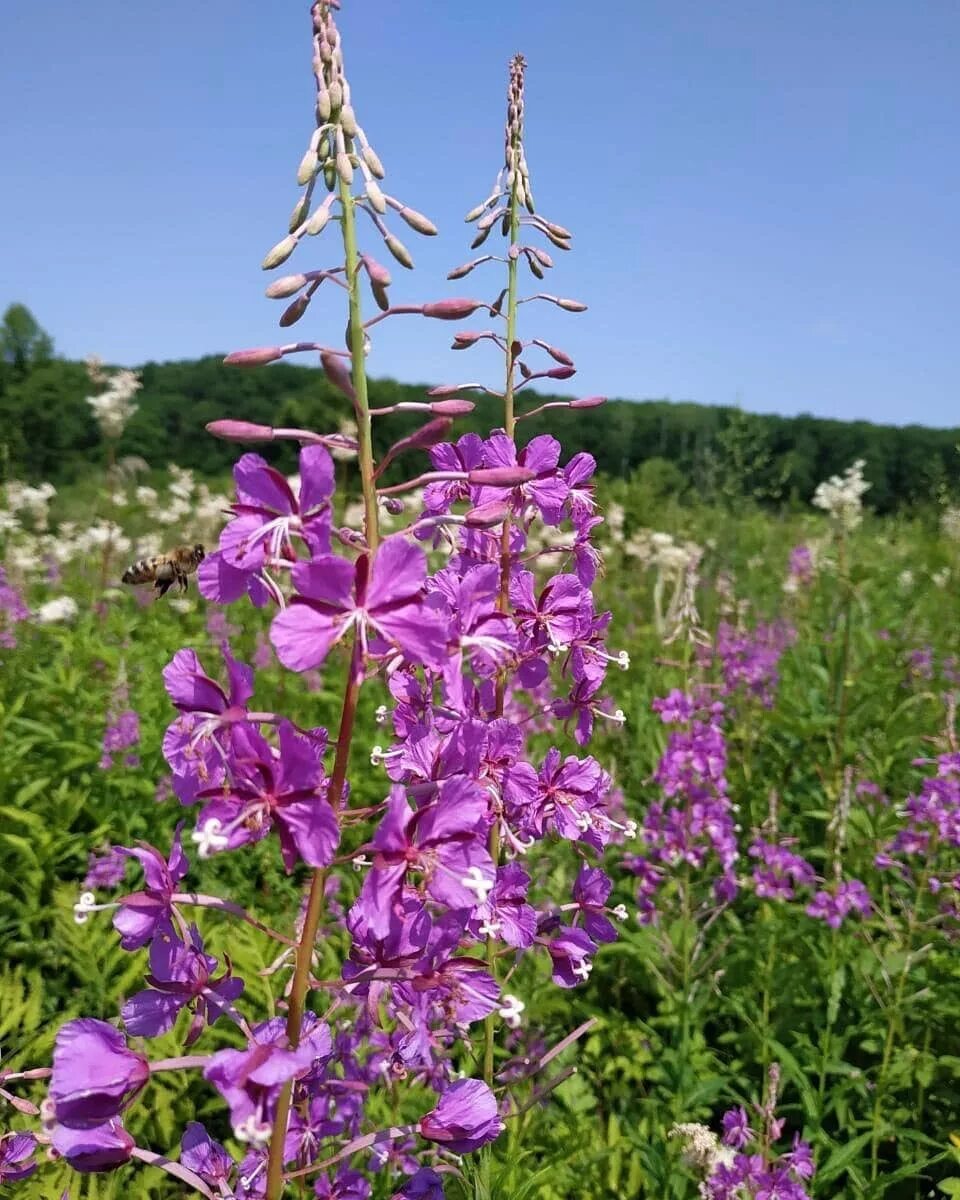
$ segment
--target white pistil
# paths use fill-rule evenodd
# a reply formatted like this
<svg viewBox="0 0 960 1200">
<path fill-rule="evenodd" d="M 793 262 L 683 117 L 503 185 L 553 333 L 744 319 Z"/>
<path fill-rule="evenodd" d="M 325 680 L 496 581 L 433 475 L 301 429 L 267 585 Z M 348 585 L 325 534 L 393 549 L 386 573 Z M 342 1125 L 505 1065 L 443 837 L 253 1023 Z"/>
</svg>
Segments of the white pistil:
<svg viewBox="0 0 960 1200">
<path fill-rule="evenodd" d="M 461 886 L 477 895 L 479 903 L 484 903 L 494 886 L 493 882 L 487 879 L 477 866 L 471 866 L 466 877 L 460 879 Z"/>
<path fill-rule="evenodd" d="M 382 725 L 386 723 L 389 711 L 386 705 L 381 705 L 376 709 L 375 718 L 377 724 Z"/>
<path fill-rule="evenodd" d="M 218 851 L 226 849 L 229 844 L 229 838 L 222 833 L 222 824 L 218 818 L 212 817 L 191 833 L 191 840 L 197 845 L 199 857 L 204 860 Z"/>
<path fill-rule="evenodd" d="M 590 960 L 585 958 L 576 966 L 572 967 L 572 973 L 576 976 L 584 981 L 588 979 L 593 968 L 593 964 Z"/>
<path fill-rule="evenodd" d="M 479 933 L 485 937 L 493 937 L 499 934 L 502 928 L 502 923 L 497 920 L 485 920 L 483 924 L 479 927 Z"/>
<path fill-rule="evenodd" d="M 611 910 L 613 916 L 617 918 L 618 920 L 623 921 L 627 920 L 628 916 L 628 911 L 625 905 L 620 904 Z"/>
<path fill-rule="evenodd" d="M 517 1029 L 521 1023 L 521 1015 L 525 1008 L 524 1004 L 517 996 L 510 994 L 506 994 L 502 997 L 506 1004 L 498 1010 L 498 1014 L 510 1028 Z"/>
</svg>

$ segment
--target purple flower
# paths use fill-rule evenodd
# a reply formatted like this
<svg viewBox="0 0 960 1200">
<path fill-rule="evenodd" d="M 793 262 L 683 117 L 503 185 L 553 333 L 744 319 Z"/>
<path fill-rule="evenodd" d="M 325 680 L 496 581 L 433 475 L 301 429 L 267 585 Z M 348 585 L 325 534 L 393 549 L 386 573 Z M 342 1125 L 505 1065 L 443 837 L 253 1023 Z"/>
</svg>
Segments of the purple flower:
<svg viewBox="0 0 960 1200">
<path fill-rule="evenodd" d="M 37 1164 L 32 1158 L 37 1145 L 36 1138 L 31 1133 L 11 1132 L 0 1136 L 0 1185 L 17 1182 L 28 1177 L 36 1170 Z"/>
<path fill-rule="evenodd" d="M 323 740 L 299 733 L 289 721 L 282 721 L 279 727 L 279 753 L 259 733 L 249 728 L 234 737 L 234 758 L 231 762 L 232 781 L 198 793 L 198 797 L 208 801 L 199 815 L 197 836 L 204 857 L 215 850 L 231 849 L 261 839 L 276 825 L 284 864 L 289 872 L 301 861 L 318 868 L 330 864 L 341 838 L 338 820 L 326 798 L 327 783 L 322 764 Z"/>
<path fill-rule="evenodd" d="M 51 1147 L 75 1170 L 81 1173 L 92 1173 L 111 1170 L 129 1161 L 137 1143 L 127 1132 L 118 1118 L 95 1126 L 81 1129 L 67 1127 L 61 1124 L 55 1125 L 51 1138 Z"/>
<path fill-rule="evenodd" d="M 743 1106 L 726 1111 L 722 1116 L 723 1134 L 723 1140 L 725 1144 L 735 1149 L 741 1149 L 753 1139 L 753 1132 L 750 1126 L 747 1114 Z"/>
<path fill-rule="evenodd" d="M 536 472 L 534 480 L 506 492 L 515 511 L 520 512 L 529 504 L 536 508 L 547 525 L 556 525 L 560 522 L 564 504 L 571 489 L 558 468 L 561 445 L 552 435 L 540 435 L 532 439 L 518 454 L 514 443 L 503 430 L 495 430 L 484 444 L 484 468 L 491 468 L 521 466 Z M 480 504 L 505 497 L 505 489 L 493 487 L 481 487 L 475 499 Z"/>
<path fill-rule="evenodd" d="M 606 916 L 606 903 L 613 886 L 612 882 L 602 869 L 589 867 L 585 863 L 581 867 L 573 886 L 573 898 L 582 917 L 582 927 L 593 941 L 603 943 L 611 943 L 618 939 L 618 931 Z"/>
<path fill-rule="evenodd" d="M 170 932 L 163 933 L 152 941 L 150 949 L 150 973 L 146 978 L 151 987 L 134 995 L 124 1004 L 121 1015 L 128 1032 L 132 1036 L 154 1037 L 170 1030 L 182 1008 L 189 1006 L 195 1014 L 184 1043 L 191 1045 L 207 1023 L 213 1024 L 243 992 L 244 981 L 233 977 L 229 967 L 218 979 L 214 975 L 218 960 L 203 953 L 203 942 L 196 925 L 189 928 L 189 943 L 182 942 Z"/>
<path fill-rule="evenodd" d="M 456 1154 L 468 1153 L 496 1139 L 503 1127 L 493 1092 L 482 1080 L 466 1079 L 451 1084 L 443 1093 L 437 1106 L 420 1120 L 418 1128 L 423 1137 Z"/>
<path fill-rule="evenodd" d="M 819 890 L 805 911 L 811 918 L 824 920 L 829 927 L 837 929 L 851 912 L 856 912 L 861 916 L 868 916 L 873 908 L 869 892 L 860 880 L 852 879 L 840 883 L 833 892 L 826 890 Z"/>
<path fill-rule="evenodd" d="M 441 1176 L 429 1167 L 421 1167 L 403 1187 L 391 1197 L 391 1200 L 444 1200 L 444 1191 Z"/>
<path fill-rule="evenodd" d="M 143 868 L 145 884 L 144 890 L 124 896 L 120 901 L 120 906 L 113 919 L 113 925 L 121 935 L 121 946 L 126 950 L 134 950 L 146 945 L 155 935 L 158 930 L 169 925 L 172 912 L 172 896 L 177 892 L 177 885 L 187 874 L 189 867 L 181 845 L 182 822 L 176 826 L 169 859 L 165 860 L 158 850 L 144 843 L 137 848 L 117 848 L 125 854 L 138 860 Z"/>
<path fill-rule="evenodd" d="M 128 855 L 122 847 L 112 847 L 100 854 L 91 852 L 88 859 L 88 870 L 83 882 L 84 888 L 114 889 L 123 881 Z"/>
<path fill-rule="evenodd" d="M 320 1176 L 314 1186 L 314 1194 L 322 1200 L 367 1200 L 371 1192 L 370 1182 L 359 1172 L 343 1165 L 332 1180 L 326 1173 Z"/>
<path fill-rule="evenodd" d="M 103 739 L 103 754 L 99 764 L 101 769 L 109 769 L 114 765 L 113 755 L 139 744 L 140 736 L 139 715 L 135 710 L 127 709 L 115 714 L 111 714 Z M 138 765 L 135 763 L 127 765 Z"/>
<path fill-rule="evenodd" d="M 234 467 L 237 500 L 230 508 L 234 516 L 221 533 L 218 550 L 206 558 L 198 571 L 200 591 L 206 598 L 228 604 L 247 592 L 256 603 L 262 603 L 265 597 L 263 570 L 272 564 L 297 557 L 293 537 L 305 543 L 311 554 L 324 554 L 330 550 L 331 511 L 330 503 L 334 482 L 333 463 L 325 447 L 313 445 L 300 450 L 300 488 L 296 493 L 282 473 L 272 467 L 258 454 L 244 454 Z"/>
<path fill-rule="evenodd" d="M 561 931 L 546 944 L 552 961 L 552 980 L 559 986 L 566 988 L 576 987 L 588 979 L 592 969 L 591 957 L 598 948 L 584 930 L 573 927 L 563 927 Z"/>
<path fill-rule="evenodd" d="M 298 593 L 286 609 L 273 618 L 270 637 L 280 661 L 291 670 L 304 671 L 322 664 L 333 645 L 355 627 L 365 652 L 386 653 L 393 650 L 410 662 L 441 668 L 446 655 L 447 625 L 439 598 L 434 602 L 423 593 L 428 568 L 423 550 L 400 537 L 392 537 L 381 544 L 371 566 L 369 555 L 361 555 L 354 565 L 336 555 L 322 555 L 293 567 L 292 578 Z"/>
<path fill-rule="evenodd" d="M 464 473 L 479 468 L 483 465 L 483 441 L 477 434 L 469 433 L 462 436 L 456 444 L 440 443 L 428 452 L 434 469 L 438 471 Z M 424 492 L 424 509 L 429 516 L 448 513 L 455 502 L 466 499 L 470 493 L 470 486 L 464 481 L 442 481 L 428 484 Z"/>
<path fill-rule="evenodd" d="M 392 787 L 386 813 L 372 841 L 374 860 L 356 904 L 364 910 L 370 929 L 379 937 L 387 935 L 391 911 L 397 902 L 408 870 L 415 869 L 423 873 L 426 890 L 434 899 L 453 908 L 472 909 L 477 902 L 486 898 L 494 883 L 493 861 L 481 839 L 485 833 L 488 804 L 485 792 L 468 778 L 456 777 L 441 784 L 436 801 L 414 812 L 400 787 Z"/>
<path fill-rule="evenodd" d="M 83 1018 L 67 1022 L 58 1031 L 55 1042 L 49 1097 L 53 1101 L 56 1121 L 71 1129 L 92 1129 L 116 1118 L 146 1085 L 150 1074 L 148 1060 L 128 1049 L 124 1036 L 115 1028 L 104 1021 Z"/>
<path fill-rule="evenodd" d="M 493 935 L 512 947 L 527 948 L 533 944 L 537 920 L 536 911 L 526 900 L 531 877 L 516 861 L 497 868 L 495 885 L 487 899 L 476 906 L 468 924 L 469 931 L 479 939 Z"/>
<path fill-rule="evenodd" d="M 218 1188 L 226 1182 L 234 1165 L 234 1160 L 220 1143 L 210 1138 L 204 1126 L 200 1122 L 190 1121 L 187 1125 L 181 1141 L 180 1162 L 209 1185 Z"/>
<path fill-rule="evenodd" d="M 749 856 L 759 860 L 752 873 L 756 894 L 759 898 L 792 900 L 795 895 L 795 887 L 812 886 L 815 881 L 814 869 L 803 858 L 793 853 L 782 844 L 776 845 L 758 838 L 749 848 Z"/>
<path fill-rule="evenodd" d="M 298 1048 L 288 1048 L 284 1021 L 276 1018 L 255 1027 L 252 1039 L 245 1050 L 225 1049 L 213 1054 L 204 1070 L 204 1075 L 222 1094 L 228 1105 L 234 1130 L 241 1131 L 246 1139 L 255 1142 L 262 1139 L 273 1120 L 276 1104 L 282 1083 L 306 1075 L 315 1065 L 325 1063 L 333 1049 L 329 1028 L 319 1021 L 305 1022 Z"/>
<path fill-rule="evenodd" d="M 235 659 L 224 642 L 221 648 L 227 672 L 228 692 L 205 673 L 196 653 L 188 648 L 178 651 L 163 672 L 164 686 L 181 715 L 168 727 L 163 740 L 163 753 L 173 773 L 174 789 L 183 803 L 192 803 L 200 789 L 221 782 L 224 774 L 224 759 L 230 749 L 235 730 L 243 726 L 247 716 L 246 706 L 253 693 L 254 676 L 251 668 Z"/>
</svg>

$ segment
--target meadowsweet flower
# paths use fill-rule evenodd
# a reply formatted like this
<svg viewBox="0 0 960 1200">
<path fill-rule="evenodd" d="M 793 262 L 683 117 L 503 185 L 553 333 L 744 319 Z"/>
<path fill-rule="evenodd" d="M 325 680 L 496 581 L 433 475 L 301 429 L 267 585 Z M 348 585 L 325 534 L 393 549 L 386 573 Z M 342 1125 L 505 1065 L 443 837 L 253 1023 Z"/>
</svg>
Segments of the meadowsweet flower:
<svg viewBox="0 0 960 1200">
<path fill-rule="evenodd" d="M 97 381 L 106 383 L 106 390 L 97 395 L 88 397 L 87 402 L 92 409 L 103 436 L 112 439 L 119 438 L 130 419 L 137 411 L 137 406 L 133 402 L 133 397 L 142 386 L 137 373 L 130 370 L 120 370 L 104 379 L 102 375 Z"/>
<path fill-rule="evenodd" d="M 67 623 L 77 618 L 79 611 L 79 607 L 76 601 L 70 596 L 62 596 L 43 603 L 36 611 L 34 619 L 41 625 Z"/>
<path fill-rule="evenodd" d="M 863 496 L 872 485 L 863 478 L 864 460 L 857 460 L 852 466 L 847 468 L 842 476 L 836 475 L 818 485 L 812 501 L 813 505 L 826 511 L 830 517 L 842 530 L 851 531 L 862 522 Z"/>
</svg>

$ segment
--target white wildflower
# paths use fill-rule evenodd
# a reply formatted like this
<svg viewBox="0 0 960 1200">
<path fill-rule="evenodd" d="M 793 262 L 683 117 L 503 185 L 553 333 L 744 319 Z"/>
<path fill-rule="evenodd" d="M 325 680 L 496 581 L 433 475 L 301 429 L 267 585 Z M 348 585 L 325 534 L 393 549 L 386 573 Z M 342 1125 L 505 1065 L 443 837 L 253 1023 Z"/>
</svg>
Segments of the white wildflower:
<svg viewBox="0 0 960 1200">
<path fill-rule="evenodd" d="M 158 497 L 155 489 L 149 486 L 138 486 L 135 493 L 137 502 L 144 505 L 152 505 L 156 503 Z"/>
<path fill-rule="evenodd" d="M 67 622 L 75 619 L 79 611 L 76 601 L 71 596 L 61 596 L 46 602 L 36 611 L 35 618 L 39 624 L 50 624 Z"/>
<path fill-rule="evenodd" d="M 960 506 L 950 506 L 945 509 L 941 517 L 941 530 L 943 534 L 947 539 L 960 543 Z"/>
<path fill-rule="evenodd" d="M 848 531 L 856 528 L 862 521 L 863 504 L 862 497 L 872 485 L 863 478 L 864 460 L 859 459 L 840 476 L 836 475 L 818 485 L 812 500 L 813 505 L 822 509 L 843 529 Z"/>
<path fill-rule="evenodd" d="M 119 437 L 127 423 L 137 410 L 137 406 L 133 402 L 133 397 L 142 385 L 136 372 L 123 369 L 108 377 L 104 377 L 98 368 L 96 373 L 90 372 L 92 378 L 96 383 L 104 382 L 107 388 L 104 392 L 87 398 L 87 402 L 90 406 L 99 425 L 103 436 L 114 439 Z"/>
</svg>

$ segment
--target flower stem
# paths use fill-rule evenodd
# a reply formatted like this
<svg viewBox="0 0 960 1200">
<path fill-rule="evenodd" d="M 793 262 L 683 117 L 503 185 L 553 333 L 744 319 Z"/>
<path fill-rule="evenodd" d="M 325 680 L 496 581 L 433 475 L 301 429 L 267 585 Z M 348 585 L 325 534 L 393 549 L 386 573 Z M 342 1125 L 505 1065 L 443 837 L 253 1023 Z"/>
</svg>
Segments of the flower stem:
<svg viewBox="0 0 960 1200">
<path fill-rule="evenodd" d="M 514 344 L 516 340 L 518 309 L 517 301 L 518 265 L 519 254 L 508 254 L 507 320 L 505 385 L 503 395 L 505 432 L 510 439 L 514 438 L 516 422 L 514 408 Z M 509 588 L 511 563 L 510 546 L 510 523 L 508 517 L 504 519 L 501 543 L 500 582 L 498 610 L 503 613 L 509 612 Z M 484 1020 L 484 1081 L 492 1087 L 494 1071 L 494 1053 L 496 1029 L 496 1013 L 491 1013 Z M 510 245 L 512 249 L 518 243 L 520 227 L 520 207 L 516 177 L 510 196 Z M 495 820 L 489 834 L 489 851 L 496 871 L 499 864 L 501 846 L 499 823 Z M 486 960 L 491 977 L 496 978 L 496 946 L 494 938 L 489 936 L 486 945 Z M 496 684 L 496 718 L 504 715 L 505 679 L 502 673 Z"/>
<path fill-rule="evenodd" d="M 378 515 L 365 358 L 354 201 L 348 186 L 340 180 L 341 222 L 349 295 L 350 333 L 354 405 L 358 430 L 358 455 L 365 516 L 365 535 L 370 554 L 375 553 L 379 539 Z M 323 908 L 326 874 L 321 868 L 313 873 L 302 930 L 297 947 L 295 969 L 288 1003 L 287 1036 L 291 1047 L 299 1045 L 316 936 Z M 358 698 L 363 679 L 363 652 L 360 640 L 355 633 L 348 679 L 344 694 L 333 770 L 325 798 L 338 814 L 346 779 Z M 293 1080 L 283 1086 L 279 1097 L 270 1145 L 265 1200 L 278 1200 L 283 1190 L 283 1150 L 292 1097 Z"/>
</svg>

